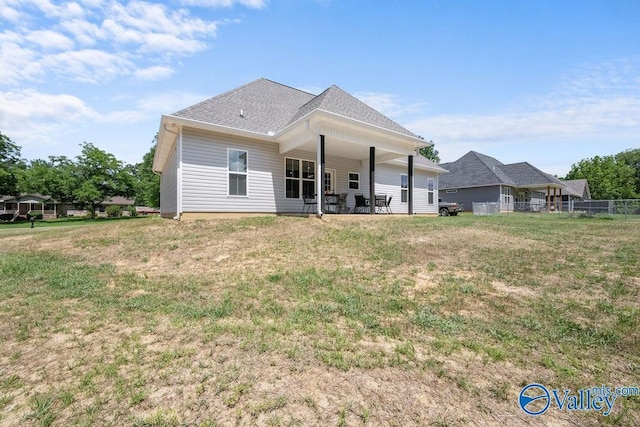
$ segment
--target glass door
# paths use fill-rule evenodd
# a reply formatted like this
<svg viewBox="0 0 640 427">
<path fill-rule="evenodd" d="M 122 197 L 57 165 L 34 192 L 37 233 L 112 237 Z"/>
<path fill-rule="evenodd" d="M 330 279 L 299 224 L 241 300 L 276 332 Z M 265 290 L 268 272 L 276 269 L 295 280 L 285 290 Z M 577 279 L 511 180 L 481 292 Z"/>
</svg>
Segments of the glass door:
<svg viewBox="0 0 640 427">
<path fill-rule="evenodd" d="M 329 193 L 331 194 L 335 193 L 335 174 L 336 174 L 335 170 L 329 169 L 325 169 L 324 179 L 323 184 L 323 189 L 325 194 Z"/>
</svg>

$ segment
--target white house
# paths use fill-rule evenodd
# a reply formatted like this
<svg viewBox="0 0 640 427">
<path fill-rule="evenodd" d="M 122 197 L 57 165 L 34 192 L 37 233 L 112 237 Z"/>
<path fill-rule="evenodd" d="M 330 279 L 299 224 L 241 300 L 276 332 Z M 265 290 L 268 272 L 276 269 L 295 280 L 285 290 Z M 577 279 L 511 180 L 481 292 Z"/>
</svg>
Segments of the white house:
<svg viewBox="0 0 640 427">
<path fill-rule="evenodd" d="M 305 199 L 327 194 L 347 194 L 347 207 L 340 212 L 352 212 L 355 207 L 355 195 L 360 194 L 372 201 L 376 195 L 384 194 L 393 213 L 438 213 L 438 175 L 446 171 L 434 163 L 417 154 L 417 150 L 430 144 L 336 86 L 332 86 L 317 96 L 267 79 L 259 79 L 245 85 L 172 114 L 162 116 L 153 166 L 154 171 L 161 174 L 161 212 L 164 217 L 178 219 L 192 219 L 220 213 L 270 213 L 279 214 L 302 213 Z M 319 216 L 330 211 L 326 197 L 321 196 L 311 208 Z M 377 209 L 364 209 L 373 215 Z"/>
</svg>

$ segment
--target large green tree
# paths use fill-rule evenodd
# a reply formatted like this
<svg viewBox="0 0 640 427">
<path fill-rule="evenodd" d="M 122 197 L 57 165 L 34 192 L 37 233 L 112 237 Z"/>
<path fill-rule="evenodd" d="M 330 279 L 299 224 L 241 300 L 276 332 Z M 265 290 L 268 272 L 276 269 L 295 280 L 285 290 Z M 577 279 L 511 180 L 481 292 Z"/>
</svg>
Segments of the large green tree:
<svg viewBox="0 0 640 427">
<path fill-rule="evenodd" d="M 39 159 L 31 161 L 21 177 L 20 182 L 20 188 L 22 192 L 34 193 L 33 192 L 51 196 L 59 202 L 73 202 L 73 191 L 78 185 L 75 173 L 75 165 L 73 161 L 64 156 L 50 156 L 48 160 L 43 160 Z"/>
<path fill-rule="evenodd" d="M 77 158 L 75 169 L 75 175 L 78 183 L 73 192 L 74 202 L 89 207 L 93 216 L 97 206 L 106 200 L 115 196 L 133 196 L 133 178 L 125 166 L 113 155 L 97 148 L 93 144 L 85 142 L 82 146 L 81 154 Z"/>
<path fill-rule="evenodd" d="M 438 150 L 435 149 L 432 141 L 430 141 L 432 145 L 425 147 L 419 149 L 419 153 L 423 156 L 432 161 L 435 163 L 439 163 L 440 159 Z"/>
<path fill-rule="evenodd" d="M 636 149 L 630 149 L 617 154 L 616 156 L 616 160 L 624 163 L 629 166 L 633 168 L 635 172 L 635 191 L 638 197 L 640 197 L 640 148 Z"/>
<path fill-rule="evenodd" d="M 135 165 L 135 186 L 136 204 L 138 205 L 152 207 L 160 207 L 160 176 L 156 175 L 152 169 L 155 152 L 155 143 L 157 139 L 157 134 L 153 141 L 154 145 L 152 147 L 144 156 L 142 162 Z"/>
<path fill-rule="evenodd" d="M 19 186 L 20 175 L 24 170 L 25 166 L 24 162 L 21 158 L 21 150 L 19 146 L 14 143 L 9 137 L 0 132 L 0 195 L 7 195 L 18 196 L 20 191 Z"/>
<path fill-rule="evenodd" d="M 587 179 L 591 193 L 592 198 L 601 200 L 610 199 L 621 199 L 638 197 L 635 186 L 635 171 L 632 167 L 621 161 L 616 160 L 616 156 L 595 156 L 595 157 L 582 160 L 576 164 L 573 164 L 571 169 L 565 179 Z"/>
</svg>

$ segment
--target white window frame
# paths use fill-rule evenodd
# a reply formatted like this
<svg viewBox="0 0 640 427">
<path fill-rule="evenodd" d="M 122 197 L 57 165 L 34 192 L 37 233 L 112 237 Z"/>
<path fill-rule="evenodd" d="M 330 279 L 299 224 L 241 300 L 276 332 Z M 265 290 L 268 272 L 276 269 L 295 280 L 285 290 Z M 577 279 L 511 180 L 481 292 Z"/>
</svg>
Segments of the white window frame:
<svg viewBox="0 0 640 427">
<path fill-rule="evenodd" d="M 427 177 L 427 204 L 432 205 L 436 204 L 435 203 L 435 195 L 434 197 L 435 189 L 435 179 L 431 177 Z"/>
<path fill-rule="evenodd" d="M 511 187 L 502 186 L 503 203 L 508 206 L 512 205 L 513 200 L 512 197 L 512 191 Z"/>
<path fill-rule="evenodd" d="M 408 203 L 408 174 L 400 174 L 400 192 L 401 196 L 400 199 L 401 203 Z M 406 182 L 406 186 L 404 188 L 403 185 L 403 178 L 404 178 Z"/>
<path fill-rule="evenodd" d="M 356 172 L 348 172 L 348 189 L 351 190 L 359 190 L 360 177 L 360 173 Z M 352 177 L 350 176 L 354 175 L 358 178 L 354 180 L 350 178 Z M 355 183 L 355 187 L 351 187 L 352 183 Z"/>
<path fill-rule="evenodd" d="M 303 182 L 313 182 L 314 195 L 316 191 L 316 160 L 303 159 L 292 157 L 284 157 L 284 167 L 283 171 L 284 177 L 284 198 L 287 200 L 299 200 L 303 198 Z M 297 198 L 291 197 L 287 197 L 287 180 L 297 180 L 299 183 L 299 193 Z M 299 177 L 286 177 L 287 167 L 287 160 L 292 160 L 298 162 Z M 303 178 L 302 162 L 306 162 L 314 164 L 312 170 L 314 178 L 312 179 L 307 178 Z"/>
<path fill-rule="evenodd" d="M 244 149 L 232 148 L 228 147 L 227 150 L 227 193 L 228 197 L 233 197 L 244 198 L 249 197 L 249 156 L 248 150 Z M 244 172 L 232 171 L 230 168 L 230 162 L 229 156 L 232 151 L 240 152 L 244 152 L 246 156 L 246 169 Z M 231 174 L 238 175 L 245 175 L 246 179 L 245 195 L 235 194 L 230 194 L 230 178 L 229 180 Z"/>
</svg>

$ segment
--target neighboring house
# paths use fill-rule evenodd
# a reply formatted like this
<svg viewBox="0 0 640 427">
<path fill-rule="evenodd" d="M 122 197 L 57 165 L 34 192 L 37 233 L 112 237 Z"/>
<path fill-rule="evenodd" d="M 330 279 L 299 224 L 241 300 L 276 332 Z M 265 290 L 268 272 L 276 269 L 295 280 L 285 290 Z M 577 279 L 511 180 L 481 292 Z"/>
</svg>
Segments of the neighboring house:
<svg viewBox="0 0 640 427">
<path fill-rule="evenodd" d="M 577 179 L 573 180 L 561 180 L 561 182 L 567 186 L 563 189 L 563 193 L 561 199 L 564 202 L 579 200 L 591 200 L 591 196 L 589 187 L 587 179 Z M 549 195 L 552 201 L 555 199 L 553 195 L 550 191 Z"/>
<path fill-rule="evenodd" d="M 32 194 L 22 194 L 18 197 L 10 196 L 0 196 L 0 214 L 6 215 L 11 214 L 15 216 L 21 216 L 25 217 L 29 214 L 42 214 L 44 218 L 56 218 L 57 214 L 58 202 L 50 197 L 50 196 L 34 193 Z"/>
<path fill-rule="evenodd" d="M 439 197 L 446 202 L 462 202 L 466 211 L 472 211 L 474 202 L 482 202 L 499 203 L 499 211 L 504 212 L 511 212 L 517 210 L 537 211 L 545 209 L 549 210 L 560 208 L 562 206 L 552 206 L 548 194 L 562 196 L 565 183 L 526 162 L 507 164 L 503 164 L 494 158 L 474 151 L 470 151 L 455 162 L 439 164 L 443 168 L 449 170 L 448 174 L 442 175 L 439 184 Z"/>
<path fill-rule="evenodd" d="M 115 205 L 120 207 L 123 216 L 130 216 L 129 208 L 130 209 L 135 206 L 135 200 L 120 196 L 115 196 L 98 204 L 96 208 L 96 215 L 100 217 L 107 217 L 106 210 L 107 206 Z M 70 205 L 65 213 L 70 216 L 80 216 L 89 215 L 91 211 L 80 205 L 76 206 Z"/>
<path fill-rule="evenodd" d="M 191 219 L 219 213 L 301 213 L 304 206 L 304 199 L 327 193 L 347 193 L 347 207 L 350 212 L 355 206 L 355 194 L 360 193 L 367 197 L 384 194 L 392 198 L 390 209 L 395 213 L 437 213 L 438 175 L 446 171 L 434 163 L 416 154 L 417 150 L 430 144 L 336 86 L 332 86 L 318 96 L 265 79 L 259 79 L 245 85 L 172 114 L 162 116 L 153 166 L 153 171 L 161 173 L 161 213 L 164 218 Z M 323 196 L 313 209 L 319 216 L 328 211 Z"/>
</svg>

